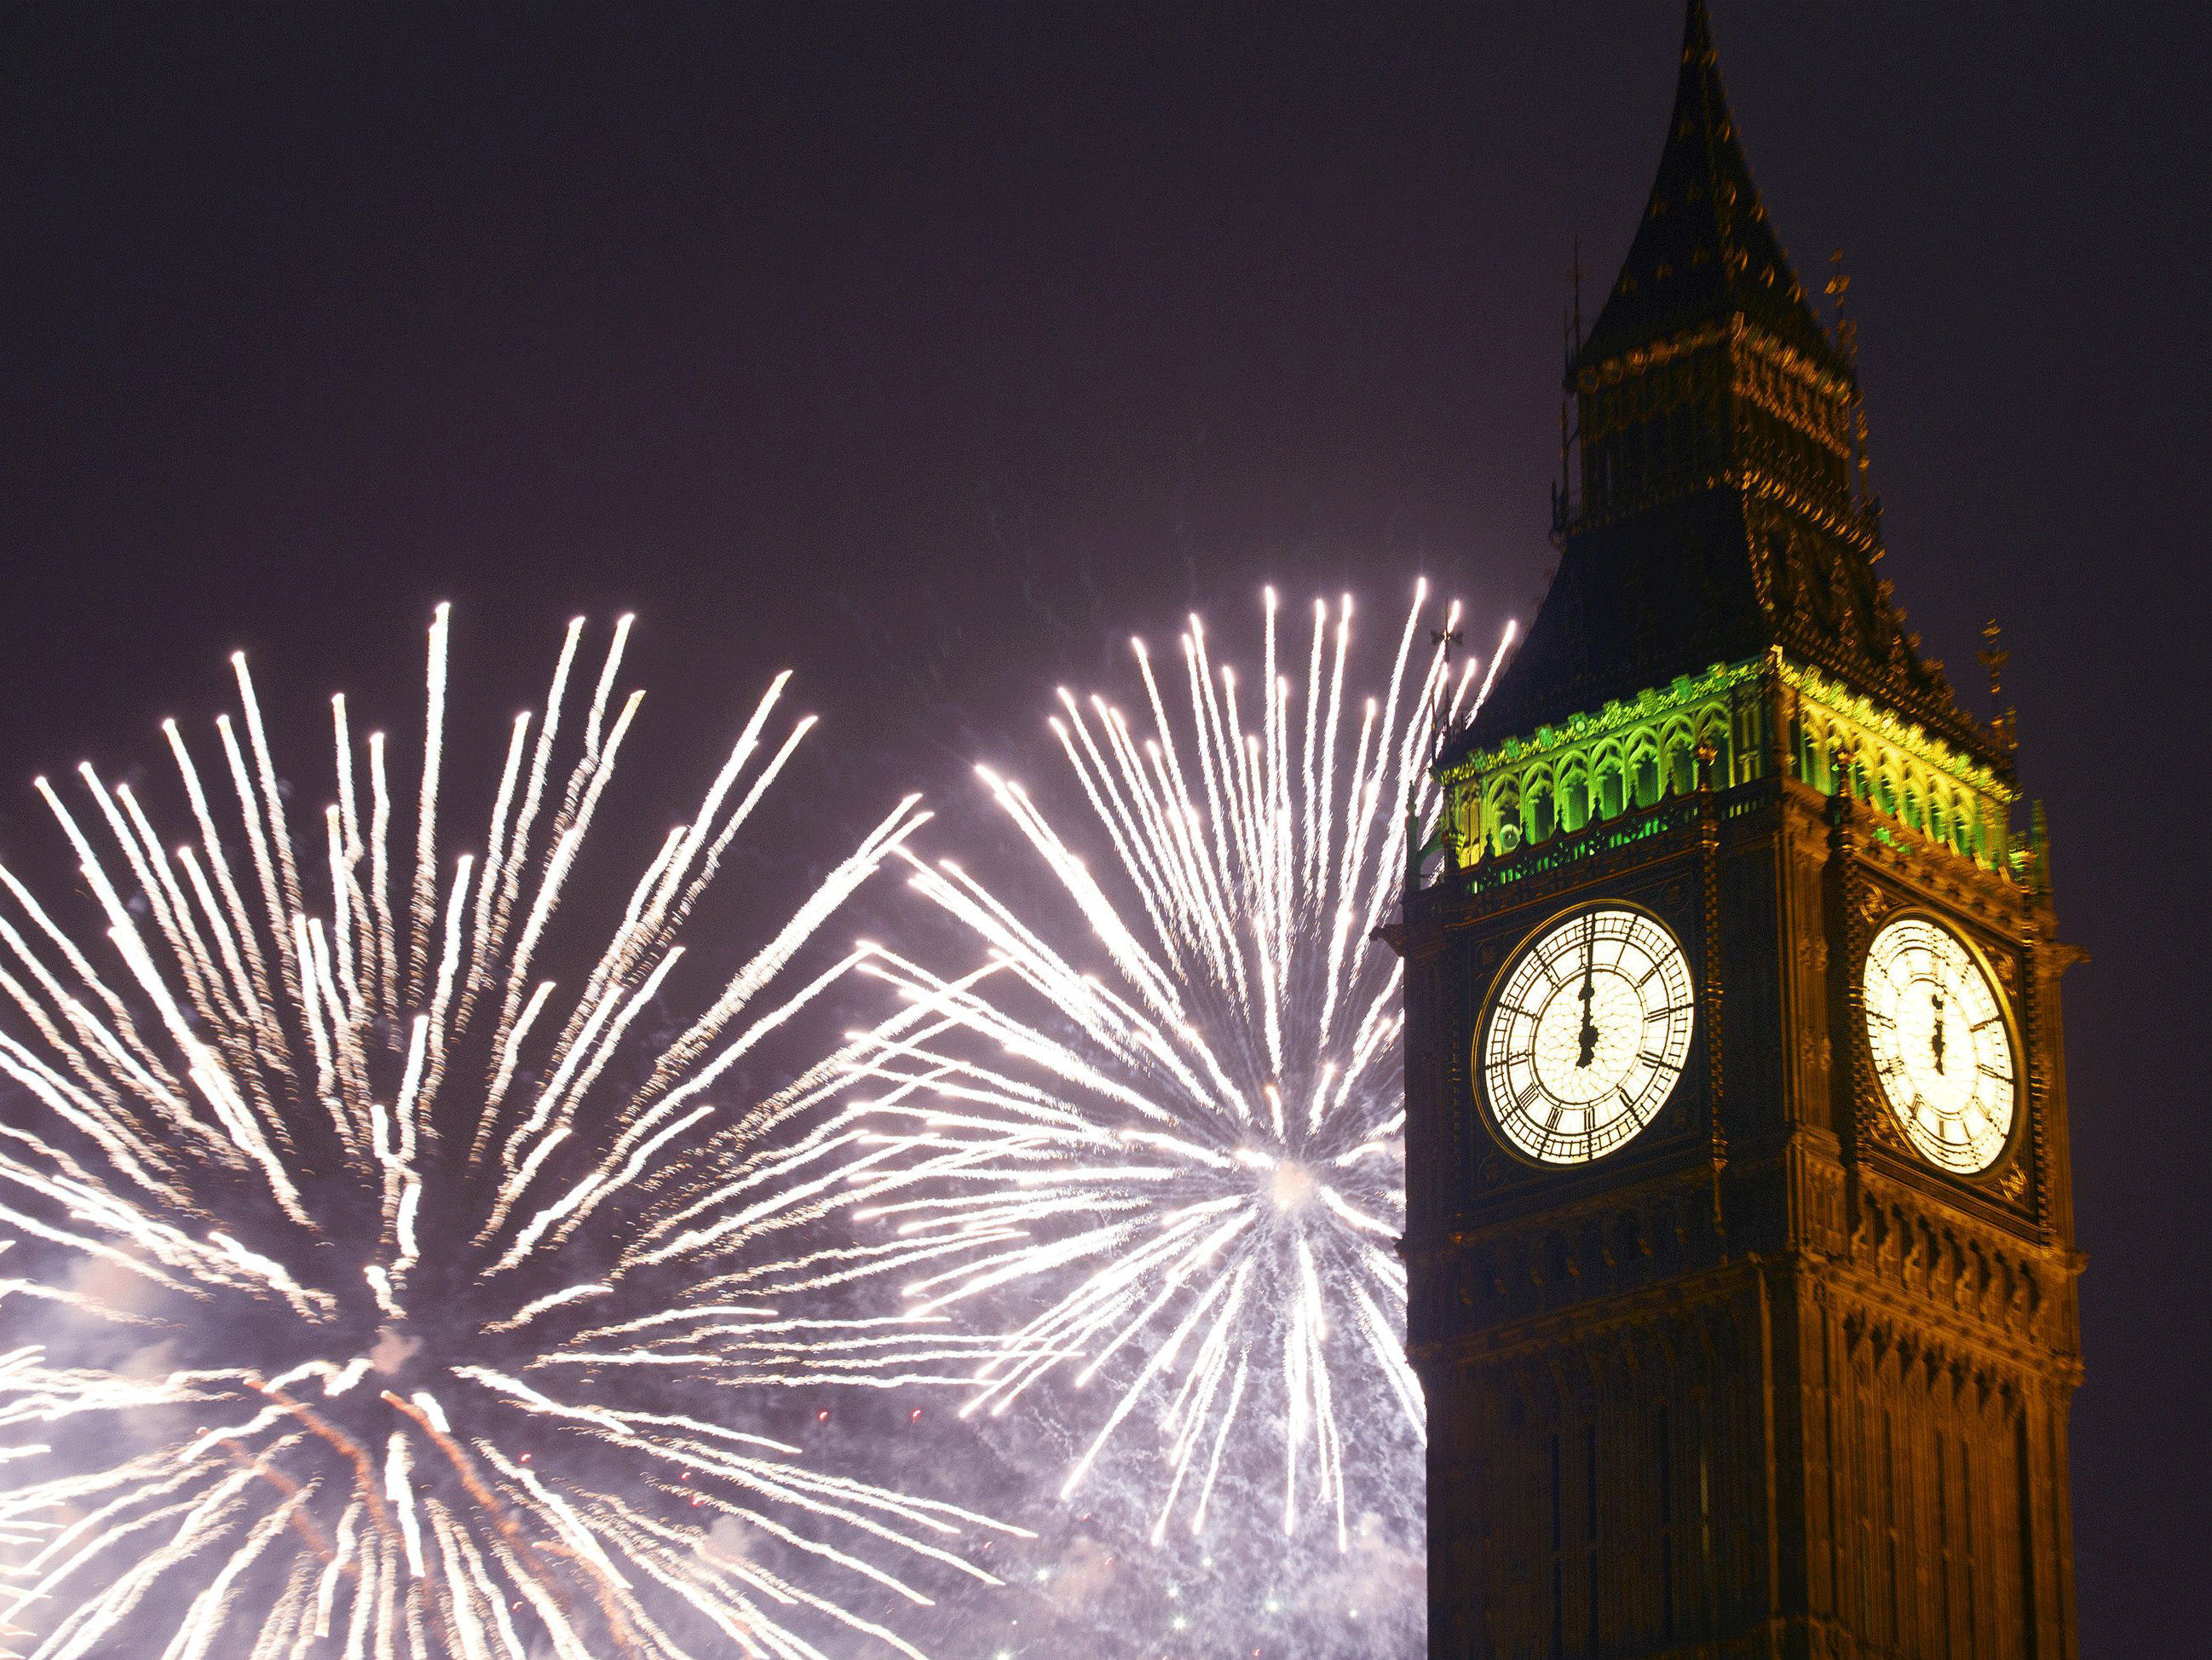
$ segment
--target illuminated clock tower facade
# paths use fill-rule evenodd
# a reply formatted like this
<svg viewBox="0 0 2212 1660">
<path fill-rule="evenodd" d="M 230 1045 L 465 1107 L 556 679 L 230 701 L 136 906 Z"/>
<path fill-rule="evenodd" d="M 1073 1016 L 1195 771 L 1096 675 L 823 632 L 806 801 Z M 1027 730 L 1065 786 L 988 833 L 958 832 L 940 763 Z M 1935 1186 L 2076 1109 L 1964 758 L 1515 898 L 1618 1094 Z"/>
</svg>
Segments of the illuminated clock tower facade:
<svg viewBox="0 0 2212 1660">
<path fill-rule="evenodd" d="M 1446 800 L 1442 861 L 1412 873 L 1397 944 L 1407 959 L 1409 1344 L 1428 1399 L 1431 1653 L 1445 1660 L 1691 1656 L 2074 1657 L 2066 1418 L 2080 1369 L 2058 977 L 2074 954 L 2056 939 L 2046 837 L 2019 816 L 2010 721 L 1965 714 L 1875 572 L 1882 550 L 1850 350 L 1818 322 L 1761 209 L 1723 98 L 1702 0 L 1692 0 L 1677 96 L 1655 186 L 1623 271 L 1569 368 L 1579 421 L 1579 488 L 1559 501 L 1560 565 L 1525 644 L 1437 766 Z"/>
</svg>

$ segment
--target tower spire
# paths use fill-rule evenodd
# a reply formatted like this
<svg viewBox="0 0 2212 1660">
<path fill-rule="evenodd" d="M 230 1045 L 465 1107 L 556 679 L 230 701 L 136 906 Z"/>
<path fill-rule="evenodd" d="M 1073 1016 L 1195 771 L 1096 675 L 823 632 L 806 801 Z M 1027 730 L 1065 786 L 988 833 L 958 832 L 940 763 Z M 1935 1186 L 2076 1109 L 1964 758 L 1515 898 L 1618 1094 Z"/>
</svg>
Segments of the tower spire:
<svg viewBox="0 0 2212 1660">
<path fill-rule="evenodd" d="M 1676 93 L 1657 173 L 1627 258 L 1578 358 L 1577 368 L 1592 367 L 1702 323 L 1741 314 L 1830 373 L 1847 376 L 1847 367 L 1821 328 L 1767 218 L 1735 126 L 1720 76 L 1709 15 L 1703 0 L 1688 0 Z"/>
<path fill-rule="evenodd" d="M 1855 361 L 1855 309 L 1844 306 L 1841 271 L 1831 287 L 1844 325 L 1832 335 L 1816 314 L 1767 217 L 1724 93 L 1705 0 L 1687 0 L 1675 92 L 1649 198 L 1617 278 L 1567 361 L 1561 480 L 1553 490 L 1553 537 L 1561 556 L 1522 648 L 1454 745 L 1470 751 L 1722 665 L 1753 663 L 1777 648 L 2002 769 L 2008 753 L 1959 707 L 1937 662 L 1924 658 L 1873 567 L 1882 555 L 1879 503 L 1872 488 Z"/>
<path fill-rule="evenodd" d="M 2008 755 L 2016 746 L 2016 710 L 2003 702 L 2002 677 L 2012 654 L 2001 645 L 2002 629 L 1994 617 L 1986 623 L 1982 631 L 1985 644 L 1975 655 L 1987 673 L 1993 712 L 1990 728 Z"/>
</svg>

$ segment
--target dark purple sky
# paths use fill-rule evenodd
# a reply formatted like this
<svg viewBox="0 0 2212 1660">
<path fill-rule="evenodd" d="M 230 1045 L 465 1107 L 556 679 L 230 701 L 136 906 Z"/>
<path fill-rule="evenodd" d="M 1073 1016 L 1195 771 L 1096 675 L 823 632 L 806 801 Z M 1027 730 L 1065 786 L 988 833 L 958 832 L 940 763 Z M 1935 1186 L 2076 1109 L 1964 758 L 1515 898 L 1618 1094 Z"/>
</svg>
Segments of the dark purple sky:
<svg viewBox="0 0 2212 1660">
<path fill-rule="evenodd" d="M 464 690 L 506 708 L 534 690 L 561 619 L 635 607 L 654 696 L 717 734 L 784 662 L 828 718 L 809 791 L 835 842 L 905 784 L 957 789 L 966 762 L 1030 738 L 1051 684 L 1119 672 L 1124 640 L 1201 604 L 1242 625 L 1256 585 L 1353 587 L 1394 608 L 1417 569 L 1473 605 L 1479 635 L 1532 605 L 1547 564 L 1564 271 L 1579 232 L 1595 297 L 1610 278 L 1646 192 L 1675 74 L 1675 3 L 1527 8 L 1249 9 L 811 5 L 645 9 L 8 6 L 0 36 L 0 852 L 34 836 L 33 771 L 153 756 L 159 716 L 211 710 L 234 646 L 288 690 L 405 687 L 430 605 L 453 599 Z M 1809 287 L 1848 249 L 1893 576 L 1916 625 L 1966 688 L 1983 618 L 2006 622 L 2029 787 L 2049 800 L 2066 930 L 2094 954 L 2068 987 L 2088 1368 L 2074 1446 L 2084 1651 L 2183 1652 L 2200 1639 L 2209 1460 L 2202 1238 L 2212 1097 L 2185 1049 L 2205 1029 L 2204 762 L 2162 728 L 2207 706 L 2203 598 L 2208 29 L 2200 9 L 1887 3 L 1815 8 L 1717 0 L 1722 66 L 1766 202 Z"/>
</svg>

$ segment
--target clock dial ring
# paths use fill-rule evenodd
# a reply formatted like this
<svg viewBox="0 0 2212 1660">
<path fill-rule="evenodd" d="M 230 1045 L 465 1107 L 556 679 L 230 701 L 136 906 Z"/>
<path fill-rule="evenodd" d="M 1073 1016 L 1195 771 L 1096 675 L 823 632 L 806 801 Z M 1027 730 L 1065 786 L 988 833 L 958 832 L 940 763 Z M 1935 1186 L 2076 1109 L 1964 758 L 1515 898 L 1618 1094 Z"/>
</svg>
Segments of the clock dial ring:
<svg viewBox="0 0 2212 1660">
<path fill-rule="evenodd" d="M 1695 992 L 1686 957 L 1673 933 L 1649 911 L 1609 899 L 1553 918 L 1520 944 L 1493 984 L 1477 1036 L 1473 1068 L 1491 1126 L 1515 1157 L 1547 1169 L 1589 1164 L 1624 1146 L 1650 1123 L 1672 1094 L 1686 1063 L 1695 1016 Z"/>
<path fill-rule="evenodd" d="M 2005 1158 L 2019 1122 L 2019 1046 L 2009 1009 L 1982 954 L 1960 934 L 1926 912 L 1906 911 L 1887 919 L 1869 942 L 1860 976 L 1864 1028 L 1877 1088 L 1887 1109 L 1917 1155 L 1937 1169 L 1965 1177 L 1985 1174 Z"/>
</svg>

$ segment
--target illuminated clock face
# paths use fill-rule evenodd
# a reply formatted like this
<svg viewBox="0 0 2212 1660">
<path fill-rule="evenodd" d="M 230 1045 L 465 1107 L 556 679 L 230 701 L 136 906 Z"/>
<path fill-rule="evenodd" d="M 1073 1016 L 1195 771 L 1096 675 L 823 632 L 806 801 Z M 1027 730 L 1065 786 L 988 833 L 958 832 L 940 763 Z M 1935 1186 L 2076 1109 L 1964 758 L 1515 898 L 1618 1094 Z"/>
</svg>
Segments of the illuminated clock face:
<svg viewBox="0 0 2212 1660">
<path fill-rule="evenodd" d="M 1676 1085 L 1688 1054 L 1695 1002 L 1688 965 L 1678 941 L 1656 918 L 1623 907 L 1599 907 L 1571 915 L 1545 930 L 1510 963 L 1498 986 L 1479 1039 L 1476 1068 L 1492 1120 L 1514 1148 L 1542 1164 L 1566 1165 L 1594 1161 L 1627 1142 L 1653 1120 Z"/>
<path fill-rule="evenodd" d="M 1927 917 L 1908 916 L 1889 922 L 1877 933 L 1869 949 L 1862 985 L 1868 1032 L 1877 1079 L 1887 1104 L 1919 1154 L 1942 1169 L 1968 1176 L 1986 1170 L 2002 1155 L 2013 1126 L 2017 1091 L 2014 1049 L 1997 992 L 1975 955 L 1951 932 Z"/>
</svg>

